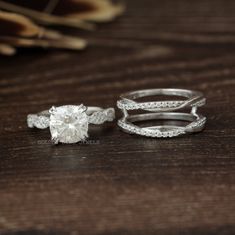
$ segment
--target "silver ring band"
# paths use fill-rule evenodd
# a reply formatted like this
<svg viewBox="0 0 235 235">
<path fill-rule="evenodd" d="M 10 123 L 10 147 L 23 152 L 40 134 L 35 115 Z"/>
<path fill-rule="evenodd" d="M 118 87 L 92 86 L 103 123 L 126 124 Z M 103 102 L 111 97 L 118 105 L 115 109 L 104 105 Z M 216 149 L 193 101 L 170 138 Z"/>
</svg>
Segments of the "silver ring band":
<svg viewBox="0 0 235 235">
<path fill-rule="evenodd" d="M 197 108 L 204 105 L 206 102 L 206 100 L 201 92 L 182 89 L 148 89 L 146 90 L 141 90 L 129 92 L 121 95 L 120 97 L 121 99 L 117 101 L 117 107 L 122 110 L 123 114 L 123 118 L 118 121 L 118 125 L 120 126 L 122 130 L 129 133 L 134 134 L 150 137 L 155 137 L 159 138 L 164 137 L 172 137 L 184 134 L 190 133 L 197 132 L 201 131 L 204 127 L 206 122 L 206 118 L 199 114 L 197 114 Z M 173 125 L 167 125 L 147 127 L 140 127 L 132 123 L 134 122 L 152 120 L 161 120 L 160 119 L 167 120 L 178 120 L 191 122 L 187 126 Z M 187 98 L 183 100 L 169 100 L 145 102 L 140 102 L 136 100 L 143 97 L 160 96 L 164 96 L 177 96 Z M 151 112 L 146 114 L 129 115 L 128 110 L 141 110 Z M 191 113 L 174 113 L 173 111 L 179 110 L 184 108 L 191 108 Z"/>
<path fill-rule="evenodd" d="M 126 111 L 127 110 L 144 110 L 154 112 L 169 112 L 188 107 L 197 107 L 205 105 L 206 100 L 201 92 L 182 89 L 149 89 L 145 90 L 140 90 L 126 93 L 121 95 L 120 97 L 121 99 L 117 102 L 117 106 L 118 108 Z M 146 97 L 154 96 L 158 96 L 159 95 L 174 96 L 178 96 L 188 98 L 185 100 L 165 101 L 143 102 L 137 102 L 136 99 Z"/>
<path fill-rule="evenodd" d="M 66 106 L 55 107 L 53 106 L 50 110 L 46 110 L 36 114 L 29 114 L 27 117 L 27 123 L 29 128 L 35 128 L 44 129 L 49 127 L 51 133 L 52 141 L 56 144 L 60 142 L 63 143 L 76 143 L 85 140 L 88 136 L 88 124 L 95 124 L 97 125 L 102 124 L 107 121 L 113 121 L 115 117 L 115 111 L 113 108 L 103 109 L 99 107 L 87 107 L 83 105 L 64 105 Z"/>
<path fill-rule="evenodd" d="M 148 137 L 162 138 L 167 137 L 173 137 L 189 133 L 200 132 L 204 127 L 206 122 L 206 118 L 199 114 L 196 116 L 192 114 L 186 113 L 148 113 L 144 114 L 131 115 L 118 120 L 118 125 L 123 131 L 131 134 L 135 134 Z M 185 121 L 190 122 L 187 126 L 168 125 L 164 125 L 144 127 L 140 127 L 134 124 L 135 122 L 142 121 L 148 121 L 151 120 L 168 120 Z"/>
<path fill-rule="evenodd" d="M 86 109 L 86 113 L 88 116 L 88 122 L 91 124 L 95 124 L 97 125 L 102 124 L 107 121 L 113 121 L 113 120 L 115 117 L 115 112 L 113 108 L 103 109 L 99 107 L 87 107 Z M 36 114 L 29 114 L 27 117 L 27 121 L 28 127 L 33 128 L 35 127 L 39 129 L 45 129 L 49 127 L 50 119 L 50 114 L 49 110 L 45 110 Z"/>
</svg>

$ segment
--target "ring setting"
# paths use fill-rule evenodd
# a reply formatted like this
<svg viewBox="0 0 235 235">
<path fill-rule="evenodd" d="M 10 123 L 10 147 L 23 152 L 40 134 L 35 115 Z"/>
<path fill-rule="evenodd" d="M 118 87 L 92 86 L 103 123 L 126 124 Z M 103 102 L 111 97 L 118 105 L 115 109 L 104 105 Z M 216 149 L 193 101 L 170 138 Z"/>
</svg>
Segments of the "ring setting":
<svg viewBox="0 0 235 235">
<path fill-rule="evenodd" d="M 53 142 L 58 143 L 56 142 L 67 143 L 74 143 L 85 140 L 88 136 L 88 118 L 86 112 L 85 114 L 86 108 L 82 105 L 78 106 L 72 105 L 66 105 L 68 106 L 63 106 L 56 108 L 54 107 L 49 110 L 50 114 L 50 130 Z"/>
<path fill-rule="evenodd" d="M 28 114 L 27 119 L 28 127 L 33 128 L 35 127 L 40 129 L 44 129 L 49 127 L 51 135 L 51 139 L 54 144 L 63 143 L 70 144 L 75 143 L 86 140 L 88 138 L 88 134 L 89 124 L 102 124 L 107 121 L 112 122 L 115 117 L 115 112 L 113 108 L 104 109 L 97 107 L 87 107 L 82 104 L 80 105 L 67 105 L 56 107 L 54 106 L 48 110 L 41 112 L 37 114 Z"/>
</svg>

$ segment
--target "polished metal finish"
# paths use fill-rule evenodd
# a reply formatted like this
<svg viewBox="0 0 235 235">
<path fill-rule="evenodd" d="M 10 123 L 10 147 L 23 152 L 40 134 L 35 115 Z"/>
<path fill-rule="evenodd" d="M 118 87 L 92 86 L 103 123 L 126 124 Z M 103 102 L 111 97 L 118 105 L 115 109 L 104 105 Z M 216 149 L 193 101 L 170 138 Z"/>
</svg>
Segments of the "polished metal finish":
<svg viewBox="0 0 235 235">
<path fill-rule="evenodd" d="M 27 117 L 27 123 L 29 128 L 33 128 L 35 127 L 41 129 L 50 128 L 51 136 L 52 141 L 56 144 L 60 142 L 65 143 L 76 143 L 85 140 L 88 136 L 88 124 L 94 124 L 98 125 L 108 121 L 110 122 L 114 120 L 115 116 L 115 111 L 113 108 L 103 109 L 99 107 L 87 107 L 83 105 L 65 105 L 67 106 L 53 107 L 49 109 L 36 114 L 29 114 Z"/>
<path fill-rule="evenodd" d="M 149 137 L 172 137 L 184 134 L 190 133 L 197 132 L 201 131 L 204 127 L 206 122 L 206 118 L 199 114 L 197 112 L 198 107 L 205 105 L 206 100 L 201 92 L 194 91 L 182 89 L 149 89 L 145 90 L 141 90 L 129 92 L 121 95 L 120 97 L 121 99 L 117 101 L 117 107 L 122 110 L 123 114 L 123 118 L 118 121 L 118 125 L 120 126 L 123 131 L 133 134 L 136 134 Z M 135 122 L 142 121 L 147 121 L 150 120 L 178 120 L 191 122 L 187 126 L 173 125 L 166 125 L 146 127 L 140 127 L 134 124 Z M 178 96 L 183 98 L 179 100 L 166 100 L 160 101 L 140 102 L 136 100 L 144 97 L 150 97 L 153 96 Z M 150 113 L 139 114 L 133 115 L 129 115 L 128 111 L 132 110 L 140 110 L 150 112 Z M 191 113 L 180 113 L 173 111 L 189 108 L 191 109 Z"/>
<path fill-rule="evenodd" d="M 111 122 L 112 121 L 114 120 L 115 116 L 115 110 L 112 108 L 103 109 L 99 107 L 86 107 L 86 109 L 85 111 L 88 117 L 88 121 L 90 124 L 94 124 L 99 125 L 97 124 L 102 124 L 107 121 Z M 50 110 L 46 110 L 35 114 L 29 114 L 27 117 L 27 119 L 28 127 L 32 128 L 35 127 L 39 129 L 45 129 L 49 127 L 50 123 Z"/>
<path fill-rule="evenodd" d="M 169 137 L 173 137 L 188 133 L 199 132 L 204 128 L 206 122 L 206 118 L 201 115 L 195 116 L 193 114 L 185 113 L 147 113 L 145 114 L 132 115 L 123 118 L 118 121 L 118 125 L 120 126 L 123 131 L 132 134 L 136 134 L 149 137 L 155 137 L 160 138 Z M 182 121 L 186 121 L 190 123 L 184 126 L 180 125 L 164 125 L 144 127 L 140 127 L 133 123 L 141 121 L 148 121 L 151 120 L 167 120 Z"/>
<path fill-rule="evenodd" d="M 155 112 L 163 112 L 167 111 L 169 112 L 188 107 L 192 107 L 197 106 L 197 107 L 202 106 L 205 104 L 206 100 L 201 92 L 194 91 L 182 89 L 148 89 L 146 90 L 140 90 L 127 93 L 121 95 L 120 98 L 121 98 L 117 103 L 118 108 L 119 108 L 123 110 L 143 110 Z M 158 96 L 160 95 L 163 96 L 177 96 L 186 98 L 187 99 L 177 100 L 161 101 L 141 102 L 137 102 L 136 99 L 145 97 Z"/>
</svg>

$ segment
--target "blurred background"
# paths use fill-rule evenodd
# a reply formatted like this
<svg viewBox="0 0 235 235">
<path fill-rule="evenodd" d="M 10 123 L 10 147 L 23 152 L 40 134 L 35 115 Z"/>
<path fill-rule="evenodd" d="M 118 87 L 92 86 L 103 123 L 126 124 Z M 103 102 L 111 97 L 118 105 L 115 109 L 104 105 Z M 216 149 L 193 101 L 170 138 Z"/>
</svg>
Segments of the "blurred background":
<svg viewBox="0 0 235 235">
<path fill-rule="evenodd" d="M 130 0 L 113 2 L 102 0 L 62 0 L 60 1 L 0 1 L 0 92 L 0 148 L 0 234 L 72 234 L 100 235 L 195 234 L 235 234 L 234 139 L 235 134 L 234 115 L 235 36 L 234 32 L 235 14 L 235 2 L 231 0 L 176 0 Z M 26 125 L 26 117 L 28 113 L 34 113 L 56 105 L 83 103 L 88 106 L 115 107 L 119 94 L 131 90 L 166 87 L 191 89 L 203 91 L 209 102 L 201 111 L 209 118 L 206 128 L 201 134 L 176 139 L 158 140 L 128 135 L 121 132 L 114 121 L 103 128 L 93 130 L 90 139 L 92 144 L 65 145 L 53 146 L 48 141 L 50 134 L 46 131 L 29 130 Z"/>
</svg>

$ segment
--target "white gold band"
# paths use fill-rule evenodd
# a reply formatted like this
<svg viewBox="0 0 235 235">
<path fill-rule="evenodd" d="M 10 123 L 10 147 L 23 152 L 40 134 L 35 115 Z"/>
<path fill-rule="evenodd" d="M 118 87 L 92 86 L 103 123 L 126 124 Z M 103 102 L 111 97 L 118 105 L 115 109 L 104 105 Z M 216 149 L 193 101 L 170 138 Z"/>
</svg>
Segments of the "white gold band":
<svg viewBox="0 0 235 235">
<path fill-rule="evenodd" d="M 147 90 L 142 90 L 126 93 L 120 96 L 121 99 L 117 101 L 117 106 L 123 113 L 123 118 L 118 121 L 118 126 L 124 131 L 129 133 L 134 134 L 150 137 L 155 137 L 159 138 L 164 137 L 172 137 L 184 134 L 190 133 L 197 132 L 201 131 L 204 127 L 206 122 L 206 118 L 199 114 L 197 114 L 197 108 L 206 104 L 206 100 L 201 92 L 194 91 L 182 89 L 149 89 Z M 184 126 L 180 125 L 165 125 L 146 127 L 140 127 L 134 124 L 134 122 L 143 121 L 148 121 L 150 120 L 166 120 L 185 121 L 190 122 L 189 124 Z M 177 96 L 187 98 L 183 100 L 158 101 L 144 102 L 138 102 L 137 99 L 145 97 L 150 97 L 153 96 Z M 150 112 L 150 113 L 131 115 L 127 112 L 130 110 L 141 110 Z M 191 108 L 191 113 L 183 113 L 173 112 L 187 108 Z"/>
<path fill-rule="evenodd" d="M 107 121 L 113 121 L 115 117 L 115 112 L 113 108 L 103 109 L 99 107 L 87 107 L 86 112 L 86 113 L 88 116 L 88 122 L 91 124 L 95 124 L 97 125 L 102 124 Z M 49 110 L 45 110 L 36 114 L 29 114 L 27 117 L 27 121 L 28 127 L 33 128 L 35 127 L 41 129 L 45 129 L 49 127 L 50 119 L 50 114 Z"/>
<path fill-rule="evenodd" d="M 135 134 L 148 137 L 162 138 L 179 136 L 179 135 L 196 132 L 200 132 L 204 127 L 206 122 L 206 118 L 201 115 L 195 116 L 193 114 L 185 113 L 147 113 L 145 114 L 131 115 L 118 120 L 118 124 L 123 131 L 131 134 Z M 186 121 L 190 123 L 186 126 L 178 125 L 162 125 L 158 126 L 140 127 L 133 123 L 140 121 L 148 121 L 151 120 L 167 120 L 182 121 Z"/>
<path fill-rule="evenodd" d="M 115 117 L 115 110 L 112 108 L 104 109 L 97 107 L 87 107 L 83 105 L 64 105 L 66 106 L 53 107 L 49 110 L 43 111 L 37 114 L 29 114 L 27 117 L 27 121 L 28 127 L 33 128 L 35 127 L 41 129 L 50 128 L 51 137 L 52 141 L 56 144 L 60 142 L 63 143 L 76 143 L 85 140 L 88 136 L 88 130 L 89 124 L 102 124 L 107 121 L 113 121 Z"/>
<path fill-rule="evenodd" d="M 148 111 L 157 112 L 168 112 L 173 111 L 184 108 L 189 107 L 197 106 L 197 107 L 205 105 L 206 100 L 201 92 L 194 91 L 182 89 L 149 89 L 147 90 L 143 90 L 135 91 L 123 94 L 119 97 L 122 98 L 117 102 L 117 106 L 119 109 L 128 110 L 139 110 L 139 109 Z M 185 100 L 166 101 L 142 102 L 137 102 L 136 99 L 146 97 L 154 96 L 158 96 L 160 95 L 185 97 L 187 99 Z"/>
</svg>

